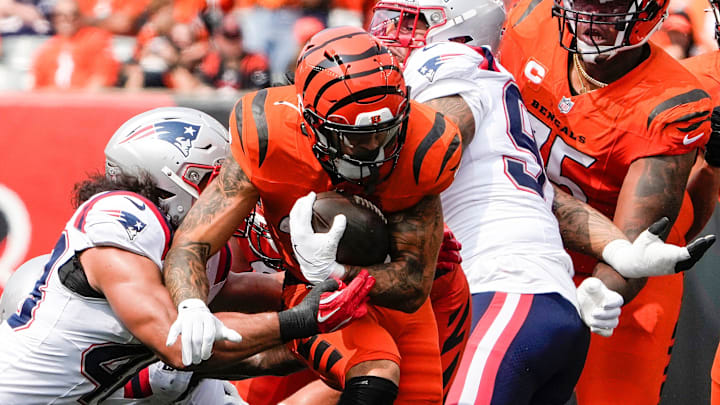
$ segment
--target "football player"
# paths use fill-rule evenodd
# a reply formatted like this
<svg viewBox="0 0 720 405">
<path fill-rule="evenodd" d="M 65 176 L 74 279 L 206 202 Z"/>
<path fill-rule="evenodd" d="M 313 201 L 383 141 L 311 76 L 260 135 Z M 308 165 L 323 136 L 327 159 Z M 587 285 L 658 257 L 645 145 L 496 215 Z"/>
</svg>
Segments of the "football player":
<svg viewBox="0 0 720 405">
<path fill-rule="evenodd" d="M 522 0 L 509 14 L 499 52 L 501 61 L 515 77 L 529 111 L 535 137 L 550 180 L 613 220 L 630 239 L 634 239 L 658 217 L 667 216 L 675 224 L 666 240 L 680 245 L 692 223 L 692 209 L 686 188 L 689 174 L 699 149 L 706 144 L 710 135 L 711 98 L 696 79 L 678 62 L 647 40 L 660 25 L 667 12 L 669 0 Z M 619 325 L 610 339 L 592 337 L 586 366 L 576 389 L 580 405 L 607 403 L 658 404 L 682 297 L 683 277 L 658 268 L 657 274 L 672 274 L 665 277 L 625 279 L 594 258 L 572 253 L 578 282 L 592 274 L 623 295 L 625 302 Z"/>
<path fill-rule="evenodd" d="M 381 208 L 388 218 L 391 233 L 390 262 L 367 267 L 377 281 L 371 293 L 370 315 L 339 332 L 293 342 L 291 348 L 330 383 L 343 390 L 339 403 L 387 404 L 416 402 L 441 403 L 442 384 L 437 331 L 428 299 L 443 231 L 439 193 L 450 184 L 460 161 L 460 136 L 455 125 L 431 109 L 409 100 L 398 62 L 376 39 L 360 29 L 345 27 L 321 31 L 308 42 L 299 59 L 294 86 L 275 87 L 248 94 L 235 105 L 230 121 L 233 139 L 232 156 L 226 159 L 217 181 L 210 185 L 197 202 L 176 235 L 165 263 L 165 281 L 180 310 L 177 323 L 196 325 L 200 323 L 185 317 L 185 300 L 204 298 L 207 289 L 203 262 L 225 242 L 261 197 L 270 231 L 286 263 L 284 301 L 291 308 L 306 294 L 307 286 L 334 276 L 349 281 L 361 271 L 360 267 L 339 264 L 335 261 L 337 244 L 344 229 L 345 217 L 337 216 L 329 233 L 313 233 L 309 223 L 316 192 L 336 189 L 363 195 Z M 199 337 L 182 335 L 184 346 Z M 204 334 L 215 336 L 212 329 Z"/>
<path fill-rule="evenodd" d="M 229 148 L 229 135 L 222 125 L 206 114 L 192 109 L 173 107 L 152 110 L 132 118 L 117 130 L 106 147 L 106 174 L 94 176 L 77 186 L 74 198 L 78 208 L 68 222 L 32 290 L 0 327 L 0 403 L 97 403 L 106 399 L 140 401 L 146 392 L 131 392 L 121 389 L 140 370 L 159 359 L 178 370 L 188 358 L 179 343 L 169 348 L 165 336 L 173 333 L 171 321 L 176 315 L 170 296 L 162 284 L 161 261 L 169 247 L 172 231 L 219 168 Z M 299 306 L 286 311 L 251 315 L 223 313 L 217 316 L 234 329 L 219 326 L 217 333 L 230 341 L 216 346 L 212 359 L 206 363 L 211 373 L 219 365 L 235 364 L 253 354 L 288 340 L 287 336 L 309 336 L 341 326 L 366 312 L 362 303 L 373 280 L 359 275 L 356 285 L 328 294 L 339 286 L 334 280 L 317 286 Z M 210 281 L 209 300 L 222 288 L 229 266 L 225 249 L 208 261 L 207 272 Z M 187 378 L 187 374 L 174 373 L 168 378 Z M 222 322 L 211 315 L 210 322 Z M 156 396 L 146 401 L 153 402 L 161 399 Z"/>
<path fill-rule="evenodd" d="M 699 156 L 691 174 L 688 188 L 692 202 L 695 219 L 687 237 L 692 237 L 703 228 L 710 218 L 717 204 L 718 189 L 720 191 L 720 81 L 718 77 L 720 70 L 720 51 L 714 51 L 683 60 L 682 64 L 700 80 L 706 90 L 713 98 L 714 106 L 711 119 L 712 131 L 703 157 Z M 720 405 L 720 345 L 716 352 L 711 372 L 711 405 Z M 715 19 L 715 36 L 720 47 L 720 3 L 715 0 L 710 0 L 711 11 Z"/>
<path fill-rule="evenodd" d="M 497 47 L 505 14 L 501 3 L 494 1 L 433 0 L 405 1 L 382 0 L 376 6 L 370 28 L 405 64 L 404 73 L 411 90 L 411 97 L 435 108 L 457 122 L 463 135 L 464 158 L 454 182 L 441 196 L 446 220 L 457 232 L 464 249 L 465 268 L 473 291 L 473 332 L 467 353 L 460 365 L 461 378 L 453 387 L 446 403 L 478 403 L 521 404 L 534 402 L 563 403 L 570 395 L 584 363 L 588 335 L 580 317 L 596 332 L 608 336 L 616 324 L 622 299 L 596 279 L 586 280 L 576 291 L 572 281 L 572 266 L 563 246 L 590 252 L 601 259 L 606 246 L 629 245 L 618 228 L 596 211 L 560 190 L 555 191 L 546 179 L 539 153 L 530 129 L 527 112 L 511 75 L 495 61 L 491 49 Z M 675 247 L 667 247 L 669 254 L 680 254 L 675 261 L 689 258 L 689 252 Z M 695 244 L 703 251 L 709 247 L 710 240 L 702 239 Z M 648 232 L 646 236 L 654 241 L 655 247 L 665 249 L 662 243 Z M 630 270 L 613 257 L 611 261 L 622 270 Z M 561 236 L 553 211 L 560 222 Z M 624 253 L 621 260 L 631 260 Z M 505 311 L 504 318 L 497 311 Z"/>
<path fill-rule="evenodd" d="M 434 280 L 430 293 L 431 306 L 436 319 L 443 372 L 443 391 L 445 396 L 469 337 L 470 327 L 470 298 L 469 287 L 461 265 L 460 245 L 449 228 L 445 227 Z M 284 405 L 329 402 L 340 397 L 339 392 L 320 382 L 305 385 L 316 378 L 304 371 L 284 377 L 265 376 L 234 382 L 242 397 L 254 405 L 274 405 L 281 401 Z M 244 236 L 238 240 L 244 251 L 244 256 L 249 258 L 250 264 L 256 272 L 271 272 L 282 268 L 280 256 L 275 249 L 264 219 L 259 213 L 261 210 L 259 206 L 250 217 L 252 226 L 246 226 L 245 230 L 235 234 Z M 262 307 L 267 308 L 267 300 L 263 297 L 276 295 L 269 292 L 275 290 L 275 285 L 265 278 L 258 278 L 254 281 L 257 285 L 250 285 L 246 282 L 232 284 L 238 292 L 232 295 L 250 297 L 242 301 L 265 302 Z M 267 292 L 258 299 L 258 290 Z M 277 288 L 278 296 L 281 292 L 281 288 Z M 248 308 L 243 308 L 241 312 L 246 312 Z"/>
<path fill-rule="evenodd" d="M 686 235 L 686 239 L 696 236 L 704 227 L 710 218 L 716 206 L 718 191 L 720 187 L 720 81 L 717 76 L 720 71 L 720 52 L 708 52 L 700 55 L 682 60 L 681 63 L 698 79 L 705 89 L 713 98 L 714 106 L 711 118 L 712 131 L 705 149 L 704 156 L 699 155 L 690 177 L 688 189 L 692 202 L 694 217 L 693 223 Z M 712 0 L 709 3 L 716 22 L 715 29 L 716 38 L 720 45 L 720 13 L 718 1 Z"/>
</svg>

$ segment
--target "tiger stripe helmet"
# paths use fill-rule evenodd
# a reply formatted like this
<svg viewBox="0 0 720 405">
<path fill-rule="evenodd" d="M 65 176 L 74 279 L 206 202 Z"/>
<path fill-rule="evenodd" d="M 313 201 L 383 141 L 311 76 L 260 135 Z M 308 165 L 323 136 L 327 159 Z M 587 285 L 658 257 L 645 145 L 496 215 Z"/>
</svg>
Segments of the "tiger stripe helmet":
<svg viewBox="0 0 720 405">
<path fill-rule="evenodd" d="M 410 103 L 406 86 L 397 60 L 382 43 L 363 30 L 353 27 L 340 27 L 323 30 L 311 38 L 300 53 L 295 76 L 295 83 L 305 123 L 314 139 L 313 150 L 325 169 L 339 181 L 346 181 L 365 186 L 383 181 L 394 169 L 404 142 Z"/>
</svg>

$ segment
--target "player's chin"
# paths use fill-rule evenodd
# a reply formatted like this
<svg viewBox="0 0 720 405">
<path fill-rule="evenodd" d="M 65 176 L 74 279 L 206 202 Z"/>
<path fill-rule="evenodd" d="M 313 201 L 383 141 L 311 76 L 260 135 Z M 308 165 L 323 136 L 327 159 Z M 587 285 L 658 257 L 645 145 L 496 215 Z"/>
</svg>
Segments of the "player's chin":
<svg viewBox="0 0 720 405">
<path fill-rule="evenodd" d="M 406 56 L 408 52 L 408 49 L 403 47 L 393 46 L 388 47 L 388 48 L 393 56 L 395 56 L 400 62 L 404 61 Z"/>
</svg>

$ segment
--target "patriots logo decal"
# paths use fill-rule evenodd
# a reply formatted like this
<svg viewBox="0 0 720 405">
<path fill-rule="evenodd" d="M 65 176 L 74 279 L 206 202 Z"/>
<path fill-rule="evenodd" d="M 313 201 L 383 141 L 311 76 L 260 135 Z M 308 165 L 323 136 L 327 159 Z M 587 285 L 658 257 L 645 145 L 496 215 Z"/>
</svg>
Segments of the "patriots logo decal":
<svg viewBox="0 0 720 405">
<path fill-rule="evenodd" d="M 427 60 L 417 71 L 426 78 L 431 83 L 434 79 L 435 74 L 440 66 L 452 59 L 454 56 L 458 56 L 460 54 L 447 54 L 443 55 L 435 56 Z"/>
<path fill-rule="evenodd" d="M 185 157 L 189 156 L 189 152 L 193 145 L 192 144 L 196 139 L 200 129 L 200 125 L 193 124 L 179 120 L 165 121 L 149 125 L 138 129 L 133 132 L 126 138 L 118 143 L 121 144 L 129 141 L 133 141 L 153 136 L 157 139 L 162 140 L 171 144 L 177 148 Z"/>
<path fill-rule="evenodd" d="M 116 210 L 103 210 L 102 212 L 107 214 L 112 217 L 116 218 L 119 223 L 124 227 L 131 241 L 135 239 L 139 233 L 145 230 L 146 224 L 134 215 L 126 211 Z"/>
<path fill-rule="evenodd" d="M 439 55 L 441 56 L 436 56 L 429 59 L 418 69 L 418 72 L 424 76 L 429 82 L 433 82 L 435 74 L 439 66 L 445 63 L 449 59 L 444 55 Z"/>
</svg>

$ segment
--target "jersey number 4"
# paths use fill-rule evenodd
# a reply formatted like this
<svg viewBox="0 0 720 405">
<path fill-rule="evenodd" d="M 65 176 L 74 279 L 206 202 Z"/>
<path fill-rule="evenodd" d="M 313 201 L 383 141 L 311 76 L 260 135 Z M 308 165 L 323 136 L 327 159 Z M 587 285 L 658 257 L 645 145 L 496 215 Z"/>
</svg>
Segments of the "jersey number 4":
<svg viewBox="0 0 720 405">
<path fill-rule="evenodd" d="M 515 83 L 509 81 L 504 88 L 504 105 L 507 123 L 508 133 L 516 149 L 527 152 L 529 158 L 525 160 L 509 156 L 504 156 L 505 174 L 518 189 L 538 194 L 544 198 L 544 193 L 543 189 L 546 179 L 542 161 L 537 144 L 533 135 L 529 119 L 530 115 L 522 102 L 520 92 Z"/>
</svg>

